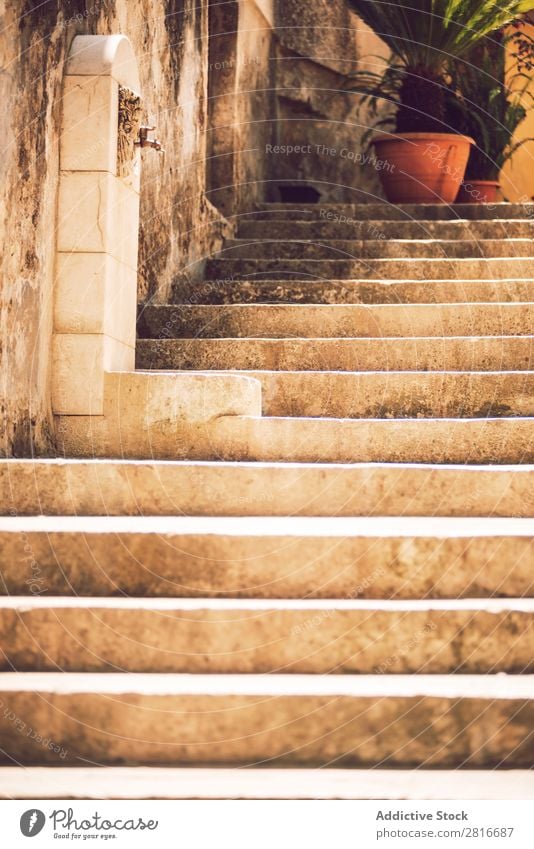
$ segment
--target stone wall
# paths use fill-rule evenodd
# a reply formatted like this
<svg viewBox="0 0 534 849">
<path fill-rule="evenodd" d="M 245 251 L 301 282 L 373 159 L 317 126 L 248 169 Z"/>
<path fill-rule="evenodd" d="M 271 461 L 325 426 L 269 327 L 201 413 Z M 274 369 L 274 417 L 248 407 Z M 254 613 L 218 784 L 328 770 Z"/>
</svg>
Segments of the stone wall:
<svg viewBox="0 0 534 849">
<path fill-rule="evenodd" d="M 3 202 L 0 231 L 3 246 L 0 330 L 0 454 L 22 456 L 53 451 L 53 423 L 50 408 L 50 358 L 62 84 L 65 60 L 74 35 L 123 33 L 131 40 L 139 64 L 146 117 L 155 123 L 166 154 L 143 151 L 138 300 L 193 299 L 207 257 L 235 227 L 238 217 L 263 199 L 279 199 L 279 183 L 315 184 L 323 201 L 350 201 L 379 194 L 377 175 L 356 160 L 361 135 L 354 96 L 339 92 L 362 52 L 362 28 L 341 0 L 236 0 L 222 4 L 237 23 L 236 32 L 222 47 L 221 66 L 210 63 L 209 34 L 218 0 L 48 0 L 40 5 L 26 0 L 7 0 L 2 26 L 2 69 L 0 91 L 4 113 L 0 134 Z M 226 194 L 210 190 L 206 158 L 214 141 L 224 166 L 217 176 L 220 185 L 230 185 Z M 276 144 L 310 144 L 311 154 L 292 156 L 271 153 Z M 215 87 L 219 105 L 216 116 L 209 107 L 209 91 Z"/>
<path fill-rule="evenodd" d="M 4 246 L 1 289 L 0 352 L 1 399 L 0 453 L 18 456 L 47 453 L 53 447 L 53 429 L 50 408 L 50 356 L 55 240 L 54 220 L 57 195 L 61 95 L 64 63 L 74 35 L 123 33 L 130 39 L 138 59 L 147 117 L 157 123 L 157 133 L 167 153 L 144 152 L 141 205 L 139 299 L 165 301 L 177 279 L 190 290 L 202 274 L 202 263 L 229 228 L 220 214 L 205 197 L 206 167 L 208 41 L 208 0 L 49 0 L 38 5 L 27 0 L 7 0 L 5 15 L 1 23 L 3 56 L 0 82 L 4 119 L 0 125 L 3 215 L 0 220 L 0 237 Z M 262 130 L 253 122 L 258 110 L 264 113 L 267 94 L 246 93 L 269 76 L 270 29 L 264 18 L 268 0 L 241 0 L 240 17 L 252 24 L 248 40 L 240 36 L 242 47 L 254 62 L 235 57 L 239 70 L 239 146 L 245 149 L 262 147 Z M 246 154 L 239 167 L 243 185 L 249 183 L 260 159 Z M 251 192 L 251 197 L 259 197 L 260 188 Z"/>
<path fill-rule="evenodd" d="M 360 110 L 358 97 L 347 92 L 350 74 L 359 68 L 362 60 L 381 49 L 381 44 L 349 9 L 344 0 L 320 0 L 311 4 L 305 0 L 278 0 L 276 8 L 277 47 L 276 70 L 276 87 L 278 110 L 275 147 L 270 156 L 273 200 L 284 199 L 281 193 L 289 189 L 306 188 L 321 202 L 363 202 L 383 197 L 378 176 L 368 161 L 362 147 L 362 137 L 368 126 L 366 114 Z"/>
<path fill-rule="evenodd" d="M 240 30 L 238 41 L 239 68 L 238 81 L 239 122 L 237 137 L 237 146 L 241 152 L 237 173 L 237 188 L 236 213 L 248 212 L 254 202 L 264 200 L 269 192 L 269 164 L 265 156 L 265 145 L 274 139 L 273 120 L 275 116 L 274 67 L 272 59 L 274 14 L 272 0 L 261 0 L 255 3 L 241 3 Z"/>
</svg>

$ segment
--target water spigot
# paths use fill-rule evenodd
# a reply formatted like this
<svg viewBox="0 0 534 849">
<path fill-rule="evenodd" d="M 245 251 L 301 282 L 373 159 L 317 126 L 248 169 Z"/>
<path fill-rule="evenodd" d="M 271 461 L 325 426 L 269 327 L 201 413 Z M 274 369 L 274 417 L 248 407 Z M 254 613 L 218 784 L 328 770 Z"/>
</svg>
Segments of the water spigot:
<svg viewBox="0 0 534 849">
<path fill-rule="evenodd" d="M 165 152 L 160 141 L 149 137 L 149 133 L 155 130 L 155 126 L 141 126 L 139 129 L 139 137 L 134 144 L 142 148 L 152 148 L 162 153 Z"/>
</svg>

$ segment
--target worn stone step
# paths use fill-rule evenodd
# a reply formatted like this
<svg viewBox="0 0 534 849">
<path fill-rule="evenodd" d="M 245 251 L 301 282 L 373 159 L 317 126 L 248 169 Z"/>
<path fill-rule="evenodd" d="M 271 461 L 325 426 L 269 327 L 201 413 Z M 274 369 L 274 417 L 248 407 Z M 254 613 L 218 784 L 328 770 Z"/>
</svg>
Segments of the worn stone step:
<svg viewBox="0 0 534 849">
<path fill-rule="evenodd" d="M 11 516 L 0 518 L 0 568 L 3 592 L 9 595 L 53 595 L 100 596 L 282 598 L 436 598 L 533 597 L 534 521 L 527 519 L 410 518 L 406 517 L 325 518 L 289 517 L 208 517 Z"/>
<path fill-rule="evenodd" d="M 367 279 L 356 280 L 317 279 L 280 279 L 262 280 L 251 277 L 237 280 L 232 277 L 206 280 L 196 285 L 193 293 L 189 282 L 177 287 L 173 301 L 186 305 L 264 303 L 333 304 L 384 304 L 413 303 L 430 304 L 494 302 L 534 302 L 534 279 L 488 279 L 487 274 L 479 279 L 463 280 L 434 279 L 430 281 L 410 279 L 371 280 Z"/>
<path fill-rule="evenodd" d="M 0 696 L 5 709 L 0 712 L 0 749 L 20 764 L 44 763 L 143 764 L 284 764 L 358 766 L 449 768 L 531 767 L 533 754 L 534 678 L 529 675 L 258 675 L 35 673 L 1 673 Z M 18 731 L 16 722 L 22 723 L 23 732 Z"/>
<path fill-rule="evenodd" d="M 533 258 L 534 250 L 532 239 L 513 238 L 476 240 L 446 239 L 372 239 L 362 240 L 322 239 L 300 240 L 295 239 L 292 233 L 287 233 L 284 240 L 273 240 L 265 237 L 255 240 L 246 239 L 228 240 L 216 256 L 227 260 L 239 258 L 244 260 L 257 259 L 269 259 L 275 257 L 279 260 L 317 260 L 390 259 L 462 258 Z"/>
<path fill-rule="evenodd" d="M 533 417 L 510 416 L 497 409 L 501 418 L 488 418 L 479 414 L 479 418 L 362 418 L 308 417 L 293 408 L 290 416 L 224 416 L 209 422 L 184 424 L 169 419 L 135 432 L 102 427 L 83 417 L 61 418 L 61 453 L 67 457 L 139 459 L 217 461 L 332 463 L 391 462 L 498 464 L 524 464 L 534 462 Z M 346 398 L 337 396 L 331 404 L 328 399 L 314 404 L 330 416 L 348 407 Z M 287 404 L 283 396 L 276 400 L 283 406 Z M 353 408 L 346 414 L 359 415 Z"/>
<path fill-rule="evenodd" d="M 269 768 L 135 767 L 19 767 L 0 767 L 0 799 L 152 799 L 319 800 L 371 800 L 474 799 L 519 800 L 534 799 L 534 772 L 528 769 L 478 770 L 377 769 L 295 768 Z"/>
<path fill-rule="evenodd" d="M 534 219 L 484 220 L 474 220 L 468 221 L 460 219 L 446 221 L 418 220 L 357 220 L 347 221 L 328 218 L 326 213 L 314 219 L 293 221 L 288 225 L 287 220 L 258 220 L 246 217 L 238 222 L 238 236 L 242 239 L 277 239 L 286 240 L 289 234 L 292 239 L 330 239 L 334 240 L 353 239 L 379 240 L 392 239 L 466 239 L 470 240 L 520 238 L 532 238 L 534 234 Z"/>
<path fill-rule="evenodd" d="M 0 510 L 3 515 L 124 515 L 315 516 L 471 516 L 534 517 L 534 467 L 521 465 L 493 466 L 399 464 L 247 463 L 185 461 L 71 460 L 16 460 L 0 460 Z"/>
<path fill-rule="evenodd" d="M 345 217 L 350 217 L 356 220 L 423 221 L 440 220 L 505 220 L 516 219 L 525 220 L 534 219 L 534 203 L 456 204 L 391 204 L 390 203 L 333 204 L 257 203 L 253 211 L 239 217 L 239 222 L 251 220 L 283 220 L 290 221 L 323 220 L 338 221 Z"/>
<path fill-rule="evenodd" d="M 399 304 L 379 305 L 238 304 L 223 306 L 197 305 L 149 305 L 139 310 L 138 333 L 140 337 L 156 339 L 175 338 L 222 338 L 226 337 L 271 338 L 297 337 L 301 338 L 409 337 L 472 336 L 474 328 L 479 336 L 531 335 L 534 330 L 534 303 Z"/>
<path fill-rule="evenodd" d="M 320 462 L 343 463 L 365 462 L 418 463 L 525 464 L 534 463 L 534 418 L 474 419 L 357 419 L 281 417 L 236 417 L 217 420 L 211 429 L 208 446 L 190 447 L 186 457 L 198 459 L 219 459 L 227 461 L 296 462 Z M 170 457 L 173 450 L 170 445 L 168 453 L 161 456 Z"/>
<path fill-rule="evenodd" d="M 139 339 L 136 348 L 136 364 L 139 369 L 182 370 L 205 370 L 330 371 L 383 371 L 528 371 L 534 367 L 534 336 L 497 337 L 446 337 L 398 338 L 392 337 L 349 339 L 307 339 L 297 338 L 275 339 L 242 338 L 228 339 Z"/>
<path fill-rule="evenodd" d="M 236 258 L 232 259 L 217 258 L 206 261 L 206 279 L 232 278 L 234 282 L 251 277 L 261 279 L 348 279 L 408 279 L 432 281 L 448 278 L 460 280 L 471 279 L 483 279 L 530 278 L 534 272 L 534 261 L 524 257 L 493 258 L 463 258 L 359 259 L 350 258 L 342 259 L 282 259 L 271 254 L 271 258 L 255 259 Z"/>
<path fill-rule="evenodd" d="M 263 415 L 272 416 L 382 419 L 387 418 L 455 418 L 469 417 L 534 416 L 534 371 L 500 372 L 410 372 L 353 372 L 305 371 L 299 372 L 253 371 L 245 374 L 260 380 L 262 388 Z"/>
<path fill-rule="evenodd" d="M 0 599 L 1 671 L 196 673 L 224 674 L 281 673 L 436 674 L 533 673 L 534 599 L 427 601 L 308 600 L 138 599 L 53 598 L 48 595 L 34 598 L 16 597 Z"/>
</svg>

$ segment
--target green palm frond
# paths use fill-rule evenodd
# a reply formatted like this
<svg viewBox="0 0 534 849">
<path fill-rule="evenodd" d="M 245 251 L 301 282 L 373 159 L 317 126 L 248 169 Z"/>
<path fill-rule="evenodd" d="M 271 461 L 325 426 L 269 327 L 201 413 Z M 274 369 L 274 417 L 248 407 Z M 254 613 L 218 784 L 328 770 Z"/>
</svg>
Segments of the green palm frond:
<svg viewBox="0 0 534 849">
<path fill-rule="evenodd" d="M 358 15 L 390 48 L 391 56 L 387 69 L 380 75 L 364 72 L 352 80 L 353 88 L 365 98 L 364 105 L 376 104 L 381 99 L 398 104 L 396 122 L 397 132 L 445 132 L 451 130 L 446 105 L 454 69 L 465 62 L 468 71 L 472 63 L 465 58 L 480 45 L 500 47 L 502 39 L 499 33 L 505 25 L 517 20 L 520 15 L 534 9 L 534 0 L 348 0 L 349 5 Z M 504 74 L 496 75 L 490 63 L 486 69 L 480 66 L 476 70 L 478 78 L 487 77 L 483 84 L 483 96 L 474 99 L 475 105 L 485 103 L 490 114 L 499 114 L 499 134 L 508 132 L 504 117 L 508 107 L 510 122 L 522 120 L 520 110 L 509 107 L 514 98 L 508 98 L 502 82 Z M 463 90 L 462 101 L 469 108 L 470 102 L 469 92 Z M 519 63 L 516 69 L 519 74 L 523 69 Z M 463 80 L 456 87 L 462 90 Z M 484 131 L 480 130 L 479 135 L 484 138 Z M 478 119 L 476 115 L 473 120 L 476 126 Z"/>
<path fill-rule="evenodd" d="M 451 58 L 463 56 L 481 38 L 513 21 L 520 15 L 534 9 L 534 0 L 448 0 L 348 0 L 349 5 L 356 13 L 388 46 L 392 52 L 405 66 L 414 67 L 421 66 L 439 73 L 446 61 Z"/>
</svg>

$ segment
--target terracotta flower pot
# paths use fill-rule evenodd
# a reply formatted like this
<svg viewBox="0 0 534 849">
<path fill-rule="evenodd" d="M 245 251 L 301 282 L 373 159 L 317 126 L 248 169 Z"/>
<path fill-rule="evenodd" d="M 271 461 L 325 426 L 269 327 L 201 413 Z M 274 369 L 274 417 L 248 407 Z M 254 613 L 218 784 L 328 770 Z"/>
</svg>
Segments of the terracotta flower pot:
<svg viewBox="0 0 534 849">
<path fill-rule="evenodd" d="M 471 180 L 466 178 L 460 188 L 457 198 L 457 203 L 493 203 L 497 202 L 500 185 L 499 181 L 483 180 Z"/>
<path fill-rule="evenodd" d="M 473 139 L 469 137 L 457 134 L 415 133 L 405 133 L 401 135 L 384 135 L 376 137 L 372 140 L 376 155 L 375 166 L 379 172 L 387 200 L 393 203 L 453 203 L 463 180 Z"/>
</svg>

